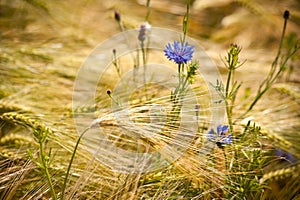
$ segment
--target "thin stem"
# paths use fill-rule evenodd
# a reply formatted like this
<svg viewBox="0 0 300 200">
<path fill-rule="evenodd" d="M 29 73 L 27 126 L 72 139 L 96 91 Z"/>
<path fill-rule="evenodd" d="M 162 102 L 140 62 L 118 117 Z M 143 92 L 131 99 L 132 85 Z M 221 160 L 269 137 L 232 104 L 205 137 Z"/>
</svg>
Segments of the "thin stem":
<svg viewBox="0 0 300 200">
<path fill-rule="evenodd" d="M 224 146 L 222 149 L 224 157 L 225 163 L 226 172 L 228 169 L 227 158 Z"/>
<path fill-rule="evenodd" d="M 181 72 L 181 64 L 178 64 L 178 74 L 182 73 Z"/>
<path fill-rule="evenodd" d="M 228 70 L 227 80 L 225 88 L 225 98 L 226 110 L 229 126 L 230 132 L 233 132 L 232 112 L 232 110 L 234 103 L 234 99 L 236 95 L 234 91 L 235 89 L 234 78 L 234 73 L 238 66 L 237 66 L 239 62 L 238 57 L 240 50 L 236 45 L 232 45 L 226 59 L 227 62 Z"/>
<path fill-rule="evenodd" d="M 283 43 L 285 35 L 287 24 L 287 22 L 288 18 L 284 18 L 284 22 L 283 29 L 280 41 L 280 43 L 277 54 L 273 62 L 269 73 L 267 76 L 260 85 L 256 95 L 253 101 L 250 105 L 249 108 L 238 118 L 241 118 L 248 114 L 253 108 L 261 97 L 266 93 L 271 86 L 277 79 L 283 70 L 283 68 L 286 63 L 290 57 L 290 56 L 294 54 L 297 50 L 289 55 L 287 55 L 287 57 L 285 61 L 283 62 L 279 68 L 277 73 L 275 74 L 278 64 L 278 60 L 281 54 L 282 46 L 283 48 Z"/>
<path fill-rule="evenodd" d="M 178 85 L 175 89 L 174 93 L 172 94 L 174 94 L 174 98 L 177 98 L 179 90 L 178 92 L 179 88 L 180 90 L 181 82 L 181 64 L 178 64 L 178 82 L 179 80 Z"/>
<path fill-rule="evenodd" d="M 116 10 L 115 11 L 115 18 L 120 28 L 121 32 L 125 32 L 126 30 L 124 26 L 121 18 L 121 14 Z M 136 63 L 138 62 L 135 58 L 133 54 L 131 54 L 132 59 L 134 64 L 134 66 L 140 66 Z M 127 38 L 125 35 L 126 43 L 129 47 L 130 45 L 129 46 L 130 42 L 128 38 L 128 37 Z"/>
<path fill-rule="evenodd" d="M 297 48 L 295 48 L 289 55 L 288 54 L 282 63 L 278 71 L 275 75 L 274 77 L 274 71 L 272 75 L 269 79 L 268 78 L 268 77 L 265 79 L 265 84 L 261 84 L 253 101 L 250 105 L 246 112 L 242 114 L 239 118 L 239 119 L 243 117 L 251 111 L 258 101 L 268 90 L 271 86 L 278 78 L 281 74 L 286 64 L 291 57 L 296 54 L 300 47 Z M 268 80 L 266 82 L 266 79 L 268 79 Z"/>
<path fill-rule="evenodd" d="M 73 152 L 71 159 L 69 163 L 66 175 L 64 181 L 64 183 L 61 194 L 61 200 L 65 199 L 64 198 L 65 189 L 67 184 L 67 182 L 69 175 L 72 164 L 77 150 L 79 144 L 81 139 L 86 132 L 91 128 L 89 127 L 87 128 L 82 132 L 77 141 L 74 149 Z"/>
<path fill-rule="evenodd" d="M 43 142 L 39 142 L 40 154 L 43 167 L 44 171 L 46 175 L 47 180 L 52 194 L 53 199 L 56 200 L 57 200 L 57 196 L 55 192 L 54 188 L 49 172 L 46 160 L 45 159 L 44 153 Z"/>
<path fill-rule="evenodd" d="M 229 105 L 229 94 L 228 94 L 231 78 L 232 70 L 232 66 L 229 66 L 229 70 L 227 80 L 225 91 L 225 97 L 226 111 L 229 124 L 230 128 L 230 133 L 233 129 L 232 120 L 232 115 L 231 117 L 232 113 L 230 107 L 231 106 L 233 105 Z"/>
<path fill-rule="evenodd" d="M 283 43 L 285 35 L 287 24 L 288 19 L 286 17 L 284 20 L 283 30 L 281 36 L 280 43 L 276 58 L 274 59 L 276 60 L 274 60 L 272 65 L 275 65 L 276 66 L 281 53 L 282 47 L 283 47 Z"/>
<path fill-rule="evenodd" d="M 150 0 L 147 0 L 146 7 L 147 5 L 147 13 L 145 19 L 146 22 L 150 21 L 149 20 L 151 10 L 150 5 Z"/>
<path fill-rule="evenodd" d="M 147 62 L 146 59 L 146 54 L 144 46 L 144 42 L 142 40 L 141 42 L 142 57 L 143 61 L 143 66 L 144 74 L 143 72 L 144 87 L 144 93 L 145 91 L 146 98 L 147 100 L 147 92 L 146 77 L 146 72 L 147 68 L 146 63 Z"/>
<path fill-rule="evenodd" d="M 240 86 L 242 85 L 240 83 L 238 86 L 234 85 L 238 83 L 234 82 L 235 80 L 235 71 L 237 70 L 233 70 L 232 73 L 232 82 L 235 87 L 235 88 L 232 89 L 236 91 L 230 91 L 235 94 L 232 94 L 231 103 L 230 112 L 232 116 L 233 110 L 233 108 L 235 104 L 235 102 L 237 95 L 236 95 Z M 231 125 L 232 123 L 232 118 L 231 120 Z M 236 67 L 235 69 L 237 69 Z"/>
<path fill-rule="evenodd" d="M 190 0 L 186 0 L 186 13 L 183 20 L 183 37 L 181 43 L 182 41 L 182 45 L 185 41 L 188 28 L 189 16 L 190 4 Z"/>
<path fill-rule="evenodd" d="M 181 71 L 182 65 L 183 64 L 178 64 L 178 79 L 179 77 L 178 89 L 180 89 L 181 83 L 181 77 L 182 69 Z"/>
<path fill-rule="evenodd" d="M 232 105 L 229 105 L 229 103 L 227 99 L 225 101 L 226 107 L 226 111 L 229 125 L 229 129 L 231 130 L 229 130 L 232 134 L 233 128 L 232 118 L 232 114 L 231 109 Z"/>
<path fill-rule="evenodd" d="M 113 53 L 113 57 L 114 59 L 113 63 L 117 71 L 119 77 L 121 78 L 121 75 L 119 63 L 116 55 L 116 51 L 114 48 Z"/>
<path fill-rule="evenodd" d="M 228 94 L 230 84 L 232 71 L 232 67 L 233 66 L 229 65 L 229 69 L 228 74 L 227 81 L 225 89 L 225 95 L 226 99 L 227 99 L 229 95 Z"/>
</svg>

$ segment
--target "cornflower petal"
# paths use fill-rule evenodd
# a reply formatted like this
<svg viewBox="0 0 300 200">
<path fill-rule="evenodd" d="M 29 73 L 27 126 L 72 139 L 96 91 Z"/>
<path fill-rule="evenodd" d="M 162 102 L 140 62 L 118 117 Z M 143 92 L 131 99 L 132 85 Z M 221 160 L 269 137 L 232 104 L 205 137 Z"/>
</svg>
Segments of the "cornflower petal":
<svg viewBox="0 0 300 200">
<path fill-rule="evenodd" d="M 216 133 L 212 128 L 207 134 L 207 139 L 214 142 L 219 146 L 217 147 L 222 147 L 224 145 L 228 144 L 232 144 L 232 140 L 233 140 L 232 134 L 225 135 L 226 132 L 227 134 L 229 127 L 227 125 L 221 126 L 223 125 L 218 125 L 216 129 L 217 131 Z"/>
<path fill-rule="evenodd" d="M 221 143 L 224 144 L 232 144 L 232 134 L 228 134 L 227 136 L 222 139 Z"/>
<path fill-rule="evenodd" d="M 214 142 L 216 141 L 215 133 L 213 129 L 212 129 L 208 132 L 207 137 L 207 139 Z"/>
<path fill-rule="evenodd" d="M 227 132 L 229 127 L 226 125 L 225 124 L 222 128 L 222 133 L 225 134 Z"/>
<path fill-rule="evenodd" d="M 218 136 L 222 136 L 222 125 L 218 125 L 217 128 L 217 132 Z"/>
<path fill-rule="evenodd" d="M 296 163 L 297 161 L 297 159 L 289 152 L 284 151 L 281 149 L 276 149 L 275 151 L 275 155 L 279 157 L 280 157 L 280 158 L 292 163 Z"/>
<path fill-rule="evenodd" d="M 189 46 L 187 42 L 183 44 L 182 43 L 178 41 L 174 41 L 173 45 L 172 46 L 169 42 L 166 46 L 164 50 L 165 55 L 169 60 L 173 60 L 175 63 L 179 64 L 186 63 L 192 59 L 192 56 L 194 52 L 194 46 Z"/>
</svg>

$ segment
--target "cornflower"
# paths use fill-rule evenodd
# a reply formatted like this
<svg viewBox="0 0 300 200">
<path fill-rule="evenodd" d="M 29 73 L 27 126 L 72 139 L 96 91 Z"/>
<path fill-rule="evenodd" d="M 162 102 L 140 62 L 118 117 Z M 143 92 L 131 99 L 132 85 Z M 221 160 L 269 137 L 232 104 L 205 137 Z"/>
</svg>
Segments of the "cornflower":
<svg viewBox="0 0 300 200">
<path fill-rule="evenodd" d="M 169 60 L 173 60 L 176 63 L 180 65 L 180 64 L 185 63 L 185 64 L 192 59 L 192 55 L 194 52 L 194 46 L 189 46 L 187 42 L 182 44 L 181 42 L 175 41 L 174 42 L 171 46 L 170 42 L 169 45 L 168 43 L 164 50 L 165 55 Z"/>
<path fill-rule="evenodd" d="M 217 129 L 216 133 L 215 130 L 211 129 L 207 134 L 207 139 L 211 141 L 216 143 L 218 147 L 222 148 L 223 147 L 227 144 L 232 144 L 232 134 L 229 134 L 225 135 L 228 131 L 228 127 L 227 125 L 221 126 L 223 125 L 219 125 L 218 127 L 217 125 Z"/>
<path fill-rule="evenodd" d="M 275 148 L 275 155 L 279 157 L 281 157 L 279 158 L 287 161 L 291 163 L 296 163 L 297 161 L 297 159 L 293 156 L 294 155 L 281 149 L 277 148 L 276 150 Z"/>
</svg>

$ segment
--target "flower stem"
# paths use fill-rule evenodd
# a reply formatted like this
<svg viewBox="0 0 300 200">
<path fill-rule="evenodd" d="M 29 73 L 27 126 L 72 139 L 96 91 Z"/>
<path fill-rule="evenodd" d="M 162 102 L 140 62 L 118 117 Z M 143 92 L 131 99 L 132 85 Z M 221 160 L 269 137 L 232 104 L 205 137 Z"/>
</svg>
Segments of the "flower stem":
<svg viewBox="0 0 300 200">
<path fill-rule="evenodd" d="M 119 63 L 116 55 L 116 51 L 114 48 L 113 53 L 113 57 L 114 61 L 113 59 L 113 64 L 115 67 L 118 74 L 119 78 L 121 78 L 121 73 Z"/>
<path fill-rule="evenodd" d="M 237 87 L 237 84 L 234 79 L 235 79 L 235 70 L 240 66 L 239 63 L 239 54 L 241 50 L 237 45 L 231 45 L 231 46 L 226 58 L 226 64 L 228 69 L 227 80 L 225 88 L 225 92 L 224 97 L 226 106 L 226 110 L 229 126 L 229 130 L 232 134 L 233 130 L 233 123 L 232 119 L 234 102 L 235 102 L 236 94 L 240 86 L 240 83 Z"/>
<path fill-rule="evenodd" d="M 228 98 L 229 96 L 229 89 L 231 80 L 231 76 L 233 69 L 233 67 L 230 63 L 228 67 L 229 67 L 228 71 L 229 70 L 228 72 L 227 81 L 225 89 L 225 97 Z"/>
<path fill-rule="evenodd" d="M 188 28 L 189 16 L 190 4 L 190 0 L 186 0 L 186 13 L 183 20 L 183 37 L 181 43 L 183 44 L 185 41 L 186 36 Z"/>
<path fill-rule="evenodd" d="M 223 153 L 225 162 L 225 164 L 226 172 L 228 169 L 228 165 L 227 158 L 225 150 L 225 148 L 222 148 Z"/>
<path fill-rule="evenodd" d="M 300 46 L 297 46 L 297 43 L 296 45 L 292 50 L 292 51 L 289 50 L 287 54 L 283 56 L 281 63 L 278 63 L 279 58 L 280 58 L 282 53 L 281 52 L 283 47 L 283 43 L 285 35 L 287 24 L 288 17 L 284 17 L 284 23 L 279 46 L 277 54 L 273 62 L 272 63 L 271 68 L 267 76 L 260 85 L 253 100 L 248 108 L 242 115 L 237 118 L 240 119 L 247 115 L 254 107 L 256 104 L 260 99 L 271 87 L 273 83 L 274 83 L 284 70 L 285 67 L 290 58 L 297 53 L 297 52 L 300 48 Z"/>
<path fill-rule="evenodd" d="M 146 7 L 147 5 L 147 13 L 145 19 L 146 22 L 150 21 L 149 20 L 151 10 L 150 5 L 150 0 L 147 0 Z"/>
<path fill-rule="evenodd" d="M 64 195 L 67 183 L 67 182 L 69 175 L 72 164 L 77 150 L 79 144 L 81 139 L 86 132 L 91 128 L 89 127 L 85 129 L 81 134 L 78 139 L 74 148 L 72 156 L 69 163 L 66 175 L 64 181 L 64 183 L 61 194 L 61 198 L 59 199 L 63 200 L 64 199 Z"/>
<path fill-rule="evenodd" d="M 147 91 L 146 76 L 147 67 L 146 64 L 147 60 L 146 57 L 146 53 L 144 45 L 144 43 L 142 40 L 141 43 L 142 56 L 143 62 L 143 71 L 144 69 L 143 76 L 144 86 L 144 90 L 146 97 L 147 100 Z"/>
</svg>

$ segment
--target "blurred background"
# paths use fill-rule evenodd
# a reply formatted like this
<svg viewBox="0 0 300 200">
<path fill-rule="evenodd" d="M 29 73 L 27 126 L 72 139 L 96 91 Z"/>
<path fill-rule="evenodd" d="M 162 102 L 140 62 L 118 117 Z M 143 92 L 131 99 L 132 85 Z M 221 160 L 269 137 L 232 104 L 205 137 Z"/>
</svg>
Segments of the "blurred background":
<svg viewBox="0 0 300 200">
<path fill-rule="evenodd" d="M 75 60 L 80 59 L 76 64 L 78 68 L 88 54 L 97 44 L 115 34 L 120 32 L 119 26 L 114 19 L 114 10 L 118 10 L 126 29 L 137 28 L 144 21 L 147 11 L 146 4 L 147 0 L 112 0 L 108 1 L 98 0 L 65 1 L 27 0 L 0 0 L 0 34 L 2 46 L 8 46 L 18 49 L 24 54 L 28 53 L 25 47 L 31 47 L 45 56 L 37 61 L 58 62 L 57 56 L 64 60 L 65 58 L 57 54 L 67 51 L 67 57 L 71 57 Z M 199 41 L 210 54 L 217 64 L 224 65 L 220 62 L 220 55 L 224 55 L 224 50 L 232 43 L 236 43 L 244 49 L 241 55 L 248 59 L 246 72 L 254 72 L 258 69 L 264 70 L 276 54 L 276 49 L 279 44 L 283 22 L 282 13 L 288 9 L 291 14 L 287 29 L 287 35 L 300 32 L 300 0 L 294 0 L 271 0 L 262 1 L 256 0 L 192 0 L 190 24 L 188 34 Z M 182 19 L 185 12 L 185 0 L 150 0 L 151 11 L 149 21 L 153 27 L 161 27 L 181 31 L 182 27 Z M 1 55 L 1 63 L 10 58 L 14 60 L 16 55 Z M 74 75 L 74 70 L 67 73 Z M 31 59 L 30 55 L 27 55 L 27 59 Z"/>
<path fill-rule="evenodd" d="M 48 108 L 66 105 L 71 103 L 72 86 L 78 69 L 92 50 L 104 40 L 122 31 L 114 18 L 114 11 L 118 10 L 121 15 L 121 19 L 126 29 L 137 28 L 144 22 L 147 11 L 146 0 L 87 0 L 75 1 L 67 0 L 63 1 L 55 0 L 48 1 L 44 0 L 0 0 L 0 58 L 1 76 L 0 97 L 7 97 L 13 94 L 19 98 L 12 98 L 12 102 L 25 104 L 39 112 L 45 112 L 45 108 L 35 101 L 42 99 L 48 104 Z M 284 45 L 289 46 L 296 40 L 296 36 L 300 31 L 300 0 L 267 0 L 263 1 L 255 0 L 193 0 L 191 8 L 190 24 L 188 31 L 189 36 L 196 39 L 206 49 L 210 56 L 219 67 L 221 73 L 227 72 L 222 61 L 230 44 L 235 43 L 242 47 L 241 60 L 246 60 L 245 65 L 238 70 L 237 80 L 243 81 L 243 88 L 256 87 L 266 75 L 277 52 L 283 25 L 283 12 L 288 9 L 291 14 L 286 34 L 289 39 Z M 172 29 L 180 32 L 182 28 L 182 20 L 186 9 L 185 0 L 150 0 L 151 9 L 149 21 L 152 26 Z M 294 59 L 282 80 L 288 80 L 293 83 L 292 90 L 298 92 L 300 87 L 293 85 L 300 82 L 299 73 L 299 59 Z M 35 95 L 20 95 L 28 85 L 25 93 L 30 94 L 28 87 Z"/>
<path fill-rule="evenodd" d="M 42 40 L 41 36 L 54 38 L 67 36 L 89 42 L 98 41 L 112 34 L 119 32 L 118 27 L 113 18 L 113 13 L 114 9 L 119 10 L 126 27 L 129 28 L 136 28 L 144 19 L 147 11 L 146 4 L 146 0 L 115 0 L 107 1 L 95 0 L 67 1 L 23 0 L 1 0 L 1 34 L 2 38 L 13 37 L 19 36 L 19 39 L 29 39 L 30 34 L 37 34 L 35 40 Z M 227 45 L 233 42 L 239 43 L 242 47 L 263 47 L 266 45 L 276 45 L 280 36 L 280 32 L 282 24 L 282 15 L 284 11 L 288 9 L 291 13 L 291 18 L 289 24 L 289 32 L 295 32 L 299 31 L 300 16 L 300 2 L 297 0 L 291 0 L 283 1 L 277 0 L 273 1 L 243 0 L 213 0 L 209 1 L 205 0 L 192 0 L 191 20 L 189 33 L 192 37 L 212 40 L 212 41 Z M 169 28 L 181 31 L 182 17 L 185 12 L 185 0 L 150 0 L 151 9 L 150 22 L 152 26 Z"/>
</svg>

